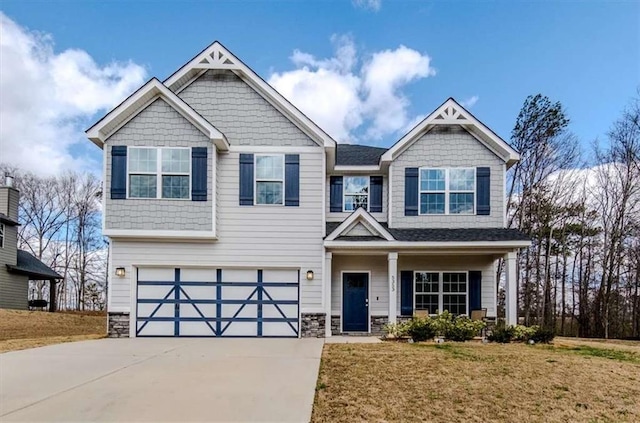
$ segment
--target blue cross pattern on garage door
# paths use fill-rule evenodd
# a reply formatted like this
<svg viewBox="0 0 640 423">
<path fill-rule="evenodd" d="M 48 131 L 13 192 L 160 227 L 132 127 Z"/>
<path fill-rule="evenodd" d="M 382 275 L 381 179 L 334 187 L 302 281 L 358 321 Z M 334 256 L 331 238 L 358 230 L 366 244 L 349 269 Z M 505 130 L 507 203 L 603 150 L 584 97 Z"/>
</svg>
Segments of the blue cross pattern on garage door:
<svg viewBox="0 0 640 423">
<path fill-rule="evenodd" d="M 223 269 L 181 268 L 149 268 L 137 268 L 136 336 L 143 337 L 299 337 L 299 269 Z"/>
</svg>

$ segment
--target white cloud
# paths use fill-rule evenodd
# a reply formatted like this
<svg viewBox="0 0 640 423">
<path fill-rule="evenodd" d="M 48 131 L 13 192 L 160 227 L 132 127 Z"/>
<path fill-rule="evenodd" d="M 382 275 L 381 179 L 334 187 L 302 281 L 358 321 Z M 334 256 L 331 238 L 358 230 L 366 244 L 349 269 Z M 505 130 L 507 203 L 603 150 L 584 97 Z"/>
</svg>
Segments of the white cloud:
<svg viewBox="0 0 640 423">
<path fill-rule="evenodd" d="M 382 5 L 382 0 L 352 0 L 352 3 L 354 7 L 361 8 L 366 10 L 370 10 L 376 12 L 380 10 Z"/>
<path fill-rule="evenodd" d="M 474 106 L 477 102 L 479 100 L 479 96 L 478 98 L 477 94 L 466 99 L 461 102 L 461 105 L 466 108 L 470 108 Z"/>
<path fill-rule="evenodd" d="M 390 134 L 394 134 L 416 121 L 416 117 L 409 116 L 410 100 L 403 94 L 403 89 L 407 84 L 420 79 L 435 75 L 435 71 L 430 65 L 430 57 L 402 45 L 394 50 L 385 50 L 377 52 L 366 58 L 360 58 L 353 40 L 347 36 L 333 36 L 332 40 L 337 48 L 333 58 L 319 59 L 308 53 L 295 50 L 291 58 L 297 69 L 280 73 L 273 73 L 269 79 L 269 83 L 317 123 L 338 141 L 355 141 L 363 137 L 377 141 Z"/>
<path fill-rule="evenodd" d="M 58 53 L 54 51 L 53 38 L 49 35 L 31 31 L 21 26 L 0 12 L 0 93 L 0 161 L 41 174 L 54 174 L 65 169 L 80 169 L 98 165 L 95 163 L 86 163 L 85 159 L 74 159 L 69 151 L 75 143 L 88 142 L 82 131 L 96 112 L 113 107 L 144 82 L 147 73 L 144 68 L 133 63 L 112 63 L 105 66 L 98 65 L 89 54 L 82 50 L 70 49 Z"/>
</svg>

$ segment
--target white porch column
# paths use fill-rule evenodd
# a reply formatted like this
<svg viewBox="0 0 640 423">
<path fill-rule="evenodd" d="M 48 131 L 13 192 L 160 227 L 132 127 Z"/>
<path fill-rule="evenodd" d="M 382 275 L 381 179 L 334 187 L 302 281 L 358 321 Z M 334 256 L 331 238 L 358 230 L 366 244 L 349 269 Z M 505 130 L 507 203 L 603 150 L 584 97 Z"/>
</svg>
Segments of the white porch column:
<svg viewBox="0 0 640 423">
<path fill-rule="evenodd" d="M 506 274 L 505 287 L 506 292 L 505 305 L 505 309 L 506 325 L 515 325 L 518 323 L 517 308 L 517 287 L 516 258 L 517 256 L 515 251 L 511 251 L 505 255 Z"/>
<path fill-rule="evenodd" d="M 388 315 L 388 319 L 389 323 L 396 323 L 397 319 L 397 268 L 398 252 L 389 252 L 388 255 L 388 284 L 389 294 Z"/>
<path fill-rule="evenodd" d="M 332 287 L 332 252 L 325 252 L 325 259 L 324 274 L 325 298 L 324 300 L 325 304 L 325 311 L 326 315 L 325 320 L 325 337 L 331 337 L 331 317 L 332 309 L 331 311 Z"/>
</svg>

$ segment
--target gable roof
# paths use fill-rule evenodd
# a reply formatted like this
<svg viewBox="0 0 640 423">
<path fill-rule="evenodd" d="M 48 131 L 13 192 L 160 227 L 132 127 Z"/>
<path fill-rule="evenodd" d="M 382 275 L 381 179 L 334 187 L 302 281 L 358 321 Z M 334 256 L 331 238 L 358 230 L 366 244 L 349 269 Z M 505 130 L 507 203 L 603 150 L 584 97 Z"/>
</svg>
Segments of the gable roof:
<svg viewBox="0 0 640 423">
<path fill-rule="evenodd" d="M 341 144 L 337 144 L 336 151 L 336 166 L 377 166 L 380 161 L 380 157 L 388 150 L 385 148 L 375 147 L 363 145 Z"/>
<path fill-rule="evenodd" d="M 211 44 L 164 81 L 165 85 L 174 92 L 179 92 L 205 72 L 212 69 L 229 70 L 233 72 L 257 92 L 276 109 L 289 118 L 294 124 L 319 145 L 330 148 L 335 148 L 336 142 L 322 129 L 272 87 L 256 73 L 233 54 L 217 40 Z"/>
<path fill-rule="evenodd" d="M 25 275 L 34 280 L 43 280 L 62 279 L 63 277 L 43 263 L 33 255 L 26 251 L 18 249 L 17 252 L 17 265 L 7 265 L 8 270 L 13 273 Z"/>
<path fill-rule="evenodd" d="M 437 125 L 460 125 L 481 142 L 490 150 L 504 161 L 508 169 L 519 160 L 519 154 L 505 141 L 486 126 L 451 97 L 406 134 L 386 152 L 381 156 L 381 161 L 386 162 L 392 161 L 423 135 Z"/>
<path fill-rule="evenodd" d="M 345 236 L 351 238 L 345 235 L 360 223 L 370 232 L 371 236 L 364 236 L 367 238 L 373 237 L 373 238 L 390 241 L 394 239 L 387 229 L 380 224 L 376 219 L 363 208 L 358 208 L 341 223 L 330 232 L 325 238 L 326 241 L 331 241 Z M 361 238 L 362 234 L 358 236 L 354 236 L 353 238 Z"/>
<path fill-rule="evenodd" d="M 97 145 L 102 148 L 106 140 L 115 132 L 132 119 L 148 105 L 159 98 L 163 100 L 190 122 L 213 142 L 219 150 L 226 151 L 230 148 L 225 136 L 203 117 L 164 85 L 156 78 L 152 78 L 95 124 L 85 131 L 89 139 Z"/>
</svg>

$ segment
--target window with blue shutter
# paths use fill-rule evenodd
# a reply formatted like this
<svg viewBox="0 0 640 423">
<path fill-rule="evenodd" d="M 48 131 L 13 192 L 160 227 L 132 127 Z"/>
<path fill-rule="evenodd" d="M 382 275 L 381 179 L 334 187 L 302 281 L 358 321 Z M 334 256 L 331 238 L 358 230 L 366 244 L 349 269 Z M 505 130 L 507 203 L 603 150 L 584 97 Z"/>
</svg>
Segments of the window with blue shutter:
<svg viewBox="0 0 640 423">
<path fill-rule="evenodd" d="M 285 155 L 285 206 L 299 206 L 299 181 L 300 175 L 299 166 L 300 162 L 298 154 Z"/>
<path fill-rule="evenodd" d="M 413 294 L 414 272 L 410 270 L 408 271 L 401 271 L 400 283 L 401 305 L 400 309 L 403 316 L 413 316 Z"/>
<path fill-rule="evenodd" d="M 191 152 L 192 160 L 192 176 L 191 197 L 192 201 L 207 201 L 207 179 L 208 174 L 207 170 L 208 166 L 207 161 L 207 147 L 193 147 Z"/>
<path fill-rule="evenodd" d="M 476 215 L 490 215 L 490 167 L 478 167 L 476 170 Z"/>
<path fill-rule="evenodd" d="M 254 205 L 254 154 L 240 154 L 239 162 L 240 166 L 239 172 L 240 176 L 239 185 L 239 205 Z"/>
<path fill-rule="evenodd" d="M 330 176 L 330 212 L 342 212 L 343 184 L 343 176 Z"/>
<path fill-rule="evenodd" d="M 110 193 L 111 199 L 126 199 L 127 168 L 127 146 L 117 146 L 115 145 L 111 147 L 111 176 Z"/>
<path fill-rule="evenodd" d="M 482 271 L 469 271 L 469 311 L 481 309 L 481 289 Z"/>
<path fill-rule="evenodd" d="M 370 197 L 369 211 L 373 213 L 382 212 L 383 192 L 383 176 L 370 176 Z"/>
<path fill-rule="evenodd" d="M 419 192 L 418 188 L 419 174 L 418 168 L 405 168 L 405 216 L 418 216 L 418 202 Z"/>
</svg>

